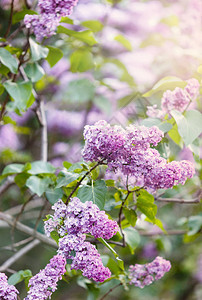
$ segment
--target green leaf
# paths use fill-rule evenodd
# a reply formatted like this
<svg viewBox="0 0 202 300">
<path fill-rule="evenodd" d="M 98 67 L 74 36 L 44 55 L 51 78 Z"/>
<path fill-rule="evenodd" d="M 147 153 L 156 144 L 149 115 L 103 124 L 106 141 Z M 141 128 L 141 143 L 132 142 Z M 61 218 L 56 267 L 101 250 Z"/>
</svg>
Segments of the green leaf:
<svg viewBox="0 0 202 300">
<path fill-rule="evenodd" d="M 120 34 L 118 35 L 113 39 L 115 40 L 124 46 L 127 50 L 132 51 L 132 46 L 129 40 L 124 37 L 124 36 Z"/>
<path fill-rule="evenodd" d="M 84 72 L 88 70 L 93 68 L 94 66 L 93 57 L 91 53 L 91 52 L 86 49 L 80 49 L 73 52 L 70 57 L 70 61 L 71 65 L 70 68 L 71 72 Z"/>
<path fill-rule="evenodd" d="M 94 97 L 95 91 L 95 87 L 93 83 L 89 80 L 85 78 L 84 79 L 80 79 L 76 80 L 70 82 L 68 86 L 68 90 L 66 95 L 67 97 L 70 101 L 75 103 L 76 102 L 81 103 L 89 101 L 93 99 Z"/>
<path fill-rule="evenodd" d="M 165 133 L 172 129 L 172 124 L 171 124 L 167 122 L 163 122 L 159 119 L 153 118 L 147 118 L 142 121 L 141 120 L 141 125 L 143 125 L 147 127 L 157 126 L 159 129 Z"/>
<path fill-rule="evenodd" d="M 103 111 L 103 112 L 108 114 L 112 111 L 112 107 L 111 103 L 108 98 L 107 98 L 102 95 L 98 95 L 100 96 L 95 96 L 93 100 L 93 101 L 97 107 Z"/>
<path fill-rule="evenodd" d="M 29 9 L 23 9 L 25 10 L 14 13 L 14 14 L 12 18 L 12 24 L 15 24 L 19 22 L 24 19 L 24 18 L 26 14 L 31 15 L 38 14 L 34 11 Z"/>
<path fill-rule="evenodd" d="M 9 164 L 11 165 L 7 165 L 4 169 L 2 173 L 2 175 L 8 175 L 20 173 L 23 171 L 24 167 L 24 165 L 22 164 Z"/>
<path fill-rule="evenodd" d="M 128 228 L 123 229 L 124 237 L 125 235 L 125 240 L 129 247 L 132 254 L 134 253 L 134 251 L 137 247 L 140 242 L 140 238 L 139 234 L 136 229 L 135 229 L 131 227 L 126 227 Z"/>
<path fill-rule="evenodd" d="M 33 175 L 42 174 L 54 174 L 56 169 L 51 163 L 42 161 L 36 161 L 31 163 L 31 168 L 32 169 L 28 170 L 28 173 Z"/>
<path fill-rule="evenodd" d="M 137 219 L 137 215 L 135 211 L 133 209 L 123 208 L 123 212 L 130 225 L 134 227 L 136 224 Z"/>
<path fill-rule="evenodd" d="M 51 68 L 52 67 L 63 57 L 63 52 L 58 48 L 50 46 L 48 46 L 46 47 L 50 50 L 49 51 L 48 55 L 46 59 L 48 62 Z"/>
<path fill-rule="evenodd" d="M 15 285 L 20 282 L 26 279 L 30 279 L 32 277 L 32 273 L 31 270 L 27 269 L 28 270 L 21 270 L 11 275 L 8 280 L 8 284 L 11 285 Z"/>
<path fill-rule="evenodd" d="M 51 182 L 50 178 L 40 178 L 36 176 L 30 176 L 26 182 L 26 186 L 34 193 L 35 193 L 40 197 L 48 188 Z"/>
<path fill-rule="evenodd" d="M 31 57 L 34 62 L 47 57 L 49 50 L 47 47 L 44 47 L 35 42 L 34 40 L 30 38 L 29 40 L 31 53 Z"/>
<path fill-rule="evenodd" d="M 187 111 L 184 116 L 180 111 L 174 110 L 170 112 L 172 113 L 171 114 L 175 120 L 177 124 L 179 133 L 183 140 L 186 146 L 190 145 L 201 133 L 202 131 L 202 115 L 199 111 L 193 110 Z"/>
<path fill-rule="evenodd" d="M 66 34 L 88 44 L 88 45 L 92 46 L 97 43 L 97 42 L 94 37 L 93 32 L 90 30 L 83 31 L 79 32 L 68 29 L 62 26 L 58 26 L 57 33 L 61 33 Z"/>
<path fill-rule="evenodd" d="M 50 188 L 45 192 L 47 193 L 45 193 L 48 200 L 52 205 L 58 201 L 58 200 L 62 198 L 63 194 L 63 190 L 60 188 Z"/>
<path fill-rule="evenodd" d="M 32 82 L 36 82 L 41 79 L 44 75 L 45 74 L 44 70 L 39 64 L 35 62 L 36 63 L 27 64 L 24 70 L 25 70 L 25 71 L 27 75 L 30 79 Z"/>
<path fill-rule="evenodd" d="M 94 20 L 87 20 L 89 21 L 84 21 L 80 24 L 88 28 L 92 31 L 94 32 L 98 32 L 102 30 L 104 26 L 100 21 Z"/>
<path fill-rule="evenodd" d="M 168 76 L 166 77 L 165 77 L 156 83 L 152 89 L 144 94 L 143 97 L 149 97 L 156 93 L 160 91 L 172 90 L 178 87 L 184 88 L 187 84 L 187 82 L 180 79 L 180 78 L 172 76 Z"/>
<path fill-rule="evenodd" d="M 122 81 L 127 82 L 130 86 L 134 87 L 135 85 L 134 79 L 129 73 L 127 69 L 123 63 L 119 60 L 114 58 L 106 58 L 104 62 L 104 63 L 109 64 L 114 64 L 118 69 L 119 79 Z"/>
<path fill-rule="evenodd" d="M 65 23 L 73 25 L 74 23 L 74 21 L 68 17 L 62 17 L 60 21 L 60 23 Z"/>
<path fill-rule="evenodd" d="M 78 192 L 78 197 L 83 203 L 87 201 L 91 201 L 98 206 L 100 210 L 102 210 L 104 209 L 105 199 L 107 191 L 107 188 L 104 180 L 97 180 L 94 184 L 92 181 L 92 186 L 88 186 L 88 185 L 81 187 Z"/>
<path fill-rule="evenodd" d="M 0 60 L 2 64 L 9 68 L 9 69 L 12 73 L 17 74 L 18 66 L 18 62 L 17 60 L 10 52 L 3 48 L 0 48 Z"/>
<path fill-rule="evenodd" d="M 155 218 L 157 211 L 157 207 L 154 203 L 154 197 L 146 191 L 141 189 L 140 194 L 137 199 L 137 203 L 136 204 L 138 209 L 144 214 L 151 220 L 154 222 L 155 222 Z"/>
<path fill-rule="evenodd" d="M 181 147 L 183 146 L 182 138 L 181 137 L 178 131 L 177 123 L 176 125 L 175 123 L 171 130 L 169 130 L 168 134 L 173 141 L 178 145 Z"/>
<path fill-rule="evenodd" d="M 189 232 L 186 234 L 189 236 L 195 235 L 196 234 L 201 230 L 202 226 L 202 214 L 198 214 L 200 215 L 194 216 L 189 217 L 188 222 Z"/>
<path fill-rule="evenodd" d="M 32 92 L 32 83 L 30 82 L 23 82 L 17 83 L 9 81 L 5 81 L 3 85 L 11 97 L 14 99 L 15 105 L 20 111 L 25 111 L 29 106 L 29 100 L 31 96 Z"/>
<path fill-rule="evenodd" d="M 56 188 L 60 188 L 61 187 L 66 186 L 75 181 L 80 177 L 80 174 L 76 173 L 66 172 L 61 175 L 63 176 L 58 176 L 57 181 L 57 183 Z"/>
<path fill-rule="evenodd" d="M 51 238 L 58 244 L 60 236 L 59 235 L 57 231 L 52 231 L 50 234 Z"/>
<path fill-rule="evenodd" d="M 27 180 L 30 176 L 29 174 L 25 173 L 20 173 L 16 175 L 14 180 L 15 182 L 20 188 L 25 186 Z"/>
</svg>

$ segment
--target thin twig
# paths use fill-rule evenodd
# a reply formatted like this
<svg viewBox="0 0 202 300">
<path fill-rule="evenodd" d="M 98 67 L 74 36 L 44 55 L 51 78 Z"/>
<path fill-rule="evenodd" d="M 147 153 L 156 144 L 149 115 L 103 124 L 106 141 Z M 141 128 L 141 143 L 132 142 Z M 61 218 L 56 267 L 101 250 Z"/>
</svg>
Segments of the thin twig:
<svg viewBox="0 0 202 300">
<path fill-rule="evenodd" d="M 68 197 L 65 203 L 67 205 L 71 197 L 80 185 L 81 183 L 86 177 L 87 176 L 97 167 L 102 164 L 105 159 L 103 159 L 100 161 L 95 165 L 88 171 L 84 174 L 82 178 L 78 181 L 76 185 Z"/>
<path fill-rule="evenodd" d="M 22 240 L 18 242 L 13 245 L 14 247 L 15 248 L 23 245 L 28 243 L 29 242 L 33 240 L 33 237 L 29 237 L 27 238 Z M 6 247 L 1 247 L 0 249 L 3 250 L 9 250 L 13 251 L 13 247 L 9 246 L 4 246 Z"/>
<path fill-rule="evenodd" d="M 35 230 L 19 222 L 16 222 L 16 229 L 29 235 L 36 238 L 37 239 L 46 244 L 55 248 L 58 248 L 56 242 L 53 240 L 49 238 L 43 234 L 39 233 L 40 232 L 35 232 Z M 5 214 L 1 212 L 0 213 L 0 220 L 2 220 L 9 224 L 10 226 L 14 226 L 13 225 L 15 221 L 14 218 L 9 215 Z"/>
<path fill-rule="evenodd" d="M 29 202 L 28 201 L 25 207 L 24 206 L 24 211 L 26 211 L 40 207 L 44 204 L 44 200 L 42 198 L 39 198 L 35 199 Z M 6 214 L 12 215 L 16 215 L 16 214 L 20 213 L 21 210 L 24 204 L 22 205 L 18 205 L 9 209 L 3 212 Z"/>
<path fill-rule="evenodd" d="M 4 271 L 14 263 L 18 260 L 24 255 L 32 249 L 39 244 L 40 244 L 40 241 L 37 239 L 35 239 L 35 240 L 29 243 L 29 244 L 22 248 L 16 253 L 6 261 L 0 266 L 0 272 L 3 272 Z"/>
<path fill-rule="evenodd" d="M 110 293 L 118 287 L 122 285 L 121 281 L 120 283 L 115 286 L 112 288 L 99 299 L 102 300 L 106 298 Z"/>
<path fill-rule="evenodd" d="M 153 231 L 155 232 L 149 231 L 144 231 L 140 230 L 138 231 L 141 236 L 146 236 L 150 237 L 148 236 L 163 235 L 182 235 L 187 233 L 187 230 L 167 230 L 166 233 L 162 231 L 160 232 Z"/>
<path fill-rule="evenodd" d="M 131 192 L 128 190 L 127 194 L 125 198 L 122 202 L 122 203 L 119 213 L 118 222 L 120 229 L 123 239 L 123 247 L 127 246 L 126 245 L 125 238 L 125 236 L 122 229 L 121 222 L 121 218 L 124 205 Z"/>
<path fill-rule="evenodd" d="M 45 110 L 44 102 L 45 101 L 41 100 L 39 106 L 41 118 L 41 125 L 42 129 L 41 136 L 41 160 L 46 162 L 47 161 L 48 153 L 48 145 L 47 128 L 47 123 L 46 119 Z"/>
<path fill-rule="evenodd" d="M 195 204 L 200 203 L 200 199 L 198 197 L 191 200 L 182 199 L 176 198 L 163 198 L 159 197 L 158 199 L 158 197 L 154 199 L 157 201 L 162 202 L 172 202 L 176 203 L 191 204 Z"/>
<path fill-rule="evenodd" d="M 5 32 L 4 38 L 8 38 L 7 37 L 10 31 L 12 24 L 12 20 L 14 9 L 14 0 L 12 0 L 11 3 L 11 7 L 10 12 L 9 21 L 6 33 Z"/>
<path fill-rule="evenodd" d="M 6 190 L 7 192 L 7 190 L 10 186 L 14 184 L 14 177 L 12 176 L 8 176 L 6 181 L 0 186 L 0 195 L 2 195 Z"/>
</svg>

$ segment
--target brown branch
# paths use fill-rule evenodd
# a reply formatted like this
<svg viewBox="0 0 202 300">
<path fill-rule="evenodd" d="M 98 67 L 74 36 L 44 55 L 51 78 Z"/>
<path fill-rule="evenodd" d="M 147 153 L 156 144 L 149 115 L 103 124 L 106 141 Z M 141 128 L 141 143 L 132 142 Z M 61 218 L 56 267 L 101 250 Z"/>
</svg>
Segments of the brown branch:
<svg viewBox="0 0 202 300">
<path fill-rule="evenodd" d="M 124 205 L 131 192 L 128 190 L 128 192 L 125 198 L 122 202 L 122 203 L 119 213 L 118 222 L 120 229 L 123 239 L 123 247 L 127 246 L 126 245 L 125 238 L 125 236 L 122 229 L 121 222 L 121 218 Z"/>
<path fill-rule="evenodd" d="M 10 12 L 9 21 L 6 33 L 5 32 L 4 38 L 8 38 L 7 37 L 10 31 L 12 24 L 12 20 L 14 9 L 14 0 L 12 0 L 11 3 L 11 8 Z"/>
<path fill-rule="evenodd" d="M 99 299 L 102 300 L 106 298 L 110 293 L 118 287 L 122 285 L 121 281 L 120 283 L 115 286 L 112 288 Z"/>
</svg>

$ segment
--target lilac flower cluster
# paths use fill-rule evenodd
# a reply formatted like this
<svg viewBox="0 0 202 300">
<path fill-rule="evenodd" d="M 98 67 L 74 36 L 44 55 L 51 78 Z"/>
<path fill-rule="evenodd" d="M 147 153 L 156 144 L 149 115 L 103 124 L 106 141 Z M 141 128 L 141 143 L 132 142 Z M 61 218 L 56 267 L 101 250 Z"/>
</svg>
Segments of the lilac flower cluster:
<svg viewBox="0 0 202 300">
<path fill-rule="evenodd" d="M 96 238 L 101 238 L 110 239 L 118 230 L 118 225 L 114 220 L 109 220 L 104 211 L 100 211 L 98 207 L 90 201 L 83 203 L 76 197 L 74 197 L 67 206 L 60 200 L 52 207 L 55 211 L 54 215 L 49 218 L 45 223 L 45 233 L 49 236 L 52 231 L 56 229 L 61 237 L 59 240 L 59 248 L 58 253 L 65 256 L 68 259 L 72 259 L 71 268 L 82 271 L 83 275 L 90 279 L 101 282 L 109 278 L 111 274 L 108 268 L 104 268 L 100 255 L 94 246 L 88 242 L 84 241 L 88 232 Z"/>
<path fill-rule="evenodd" d="M 18 290 L 13 285 L 9 285 L 7 281 L 7 277 L 4 273 L 0 273 L 0 299 L 7 300 L 17 300 L 17 294 L 19 294 Z"/>
<path fill-rule="evenodd" d="M 29 290 L 27 296 L 24 300 L 30 300 L 39 299 L 41 300 L 49 298 L 52 294 L 57 288 L 57 282 L 62 279 L 62 275 L 66 272 L 65 265 L 66 265 L 66 261 L 64 257 L 60 255 L 55 255 L 50 261 L 50 263 L 46 265 L 47 266 L 29 280 Z"/>
<path fill-rule="evenodd" d="M 171 267 L 170 261 L 166 260 L 161 257 L 157 256 L 152 262 L 144 265 L 137 264 L 135 265 L 131 265 L 129 268 L 129 277 L 130 281 L 129 283 L 141 288 L 144 288 L 144 286 L 149 285 L 155 280 L 158 280 L 163 277 L 165 273 L 169 271 Z"/>
<path fill-rule="evenodd" d="M 192 163 L 188 161 L 173 162 L 167 163 L 166 159 L 162 158 L 157 150 L 149 147 L 151 143 L 154 147 L 159 143 L 163 136 L 163 133 L 155 126 L 148 128 L 144 126 L 139 126 L 129 125 L 125 130 L 120 126 L 112 126 L 104 121 L 100 121 L 91 126 L 85 126 L 84 133 L 85 145 L 83 151 L 83 156 L 86 161 L 99 161 L 104 160 L 108 166 L 108 170 L 112 171 L 116 173 L 121 173 L 125 176 L 129 176 L 134 178 L 134 184 L 141 182 L 143 187 L 153 190 L 161 188 L 171 188 L 179 183 L 184 184 L 187 178 L 191 178 L 194 173 L 194 167 Z"/>
<path fill-rule="evenodd" d="M 171 110 L 177 110 L 181 112 L 183 112 L 187 107 L 191 101 L 195 101 L 199 94 L 199 89 L 200 85 L 197 79 L 193 78 L 188 80 L 187 79 L 187 84 L 185 88 L 184 89 L 177 87 L 172 91 L 171 90 L 167 90 L 163 95 L 161 102 L 161 110 L 157 108 L 157 105 L 147 107 L 147 114 L 149 117 L 156 118 L 164 118 L 165 114 L 170 113 Z"/>
<path fill-rule="evenodd" d="M 45 37 L 49 37 L 55 34 L 56 29 L 59 24 L 61 17 L 64 17 L 70 15 L 74 6 L 77 4 L 78 0 L 39 0 L 38 5 L 39 10 L 40 14 L 38 15 L 25 15 L 24 22 L 27 28 L 31 28 L 35 35 L 37 40 L 40 41 Z"/>
</svg>

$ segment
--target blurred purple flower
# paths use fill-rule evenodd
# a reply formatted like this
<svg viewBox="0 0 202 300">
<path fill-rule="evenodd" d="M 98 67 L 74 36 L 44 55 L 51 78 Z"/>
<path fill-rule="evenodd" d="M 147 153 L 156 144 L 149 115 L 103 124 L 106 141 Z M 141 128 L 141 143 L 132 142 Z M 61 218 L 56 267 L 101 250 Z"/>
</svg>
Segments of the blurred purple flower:
<svg viewBox="0 0 202 300">
<path fill-rule="evenodd" d="M 20 147 L 20 143 L 17 135 L 15 131 L 14 130 L 13 126 L 11 124 L 8 124 L 1 126 L 0 131 L 0 151 L 2 151 L 6 149 L 16 150 Z"/>
</svg>

